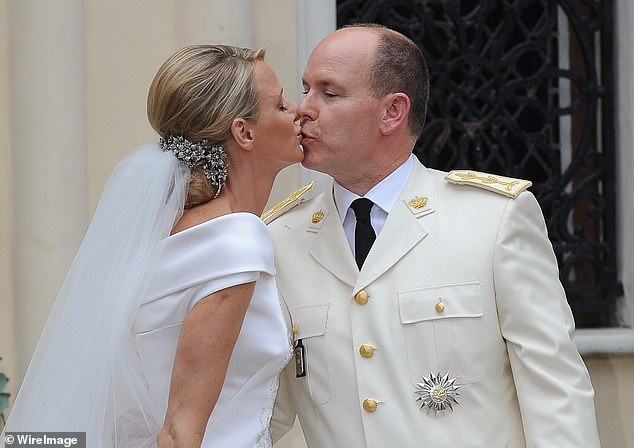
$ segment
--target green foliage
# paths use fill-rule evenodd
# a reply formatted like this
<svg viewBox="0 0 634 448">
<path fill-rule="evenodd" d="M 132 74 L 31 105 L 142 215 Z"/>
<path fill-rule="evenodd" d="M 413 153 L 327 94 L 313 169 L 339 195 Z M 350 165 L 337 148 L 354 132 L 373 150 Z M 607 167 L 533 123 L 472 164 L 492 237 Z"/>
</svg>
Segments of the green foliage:
<svg viewBox="0 0 634 448">
<path fill-rule="evenodd" d="M 3 411 L 9 406 L 9 399 L 10 393 L 3 392 L 4 388 L 9 380 L 9 378 L 4 374 L 0 372 L 0 430 L 4 425 L 6 421 Z"/>
</svg>

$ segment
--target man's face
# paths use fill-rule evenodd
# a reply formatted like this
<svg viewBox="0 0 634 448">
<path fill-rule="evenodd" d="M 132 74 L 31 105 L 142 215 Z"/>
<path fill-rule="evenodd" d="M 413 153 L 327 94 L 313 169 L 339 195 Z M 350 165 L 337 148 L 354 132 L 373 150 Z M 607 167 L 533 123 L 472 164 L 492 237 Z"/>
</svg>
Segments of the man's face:
<svg viewBox="0 0 634 448">
<path fill-rule="evenodd" d="M 302 124 L 304 155 L 303 166 L 331 175 L 344 186 L 363 176 L 367 166 L 372 166 L 372 156 L 379 134 L 380 112 L 379 101 L 370 94 L 368 74 L 372 63 L 377 40 L 376 35 L 369 31 L 344 29 L 336 32 L 320 43 L 311 54 L 303 75 L 304 97 L 297 109 Z"/>
</svg>

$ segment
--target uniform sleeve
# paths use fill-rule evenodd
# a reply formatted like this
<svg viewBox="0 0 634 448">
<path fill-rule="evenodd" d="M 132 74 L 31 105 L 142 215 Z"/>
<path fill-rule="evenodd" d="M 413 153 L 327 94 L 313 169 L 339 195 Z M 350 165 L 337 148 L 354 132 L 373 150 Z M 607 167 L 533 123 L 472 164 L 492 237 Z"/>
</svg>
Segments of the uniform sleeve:
<svg viewBox="0 0 634 448">
<path fill-rule="evenodd" d="M 573 341 L 574 320 L 559 279 L 557 265 L 540 207 L 532 194 L 527 192 L 508 202 L 498 231 L 494 262 L 496 297 L 501 330 L 506 343 L 521 411 L 527 446 L 555 446 L 559 448 L 600 447 L 597 429 L 592 387 L 589 375 Z"/>
</svg>

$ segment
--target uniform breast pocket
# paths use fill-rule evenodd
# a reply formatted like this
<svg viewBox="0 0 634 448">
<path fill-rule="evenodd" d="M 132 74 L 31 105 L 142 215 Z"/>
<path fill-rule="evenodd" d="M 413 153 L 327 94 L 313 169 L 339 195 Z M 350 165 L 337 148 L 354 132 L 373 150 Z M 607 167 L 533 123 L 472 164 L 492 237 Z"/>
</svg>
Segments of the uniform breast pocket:
<svg viewBox="0 0 634 448">
<path fill-rule="evenodd" d="M 297 378 L 296 381 L 301 381 L 307 393 L 309 393 L 315 405 L 323 404 L 329 401 L 331 397 L 331 388 L 328 361 L 326 353 L 326 333 L 329 305 L 328 303 L 307 305 L 290 308 L 293 325 L 297 332 L 295 338 L 302 341 L 304 347 L 306 376 L 302 378 Z"/>
<path fill-rule="evenodd" d="M 398 291 L 399 312 L 407 349 L 408 364 L 411 381 L 415 383 L 420 382 L 422 374 L 426 376 L 431 372 L 449 373 L 453 377 L 457 377 L 459 384 L 476 382 L 481 379 L 484 369 L 484 354 L 482 349 L 478 347 L 478 331 L 482 324 L 483 307 L 480 291 L 480 284 L 477 280 L 457 283 L 437 285 Z"/>
</svg>

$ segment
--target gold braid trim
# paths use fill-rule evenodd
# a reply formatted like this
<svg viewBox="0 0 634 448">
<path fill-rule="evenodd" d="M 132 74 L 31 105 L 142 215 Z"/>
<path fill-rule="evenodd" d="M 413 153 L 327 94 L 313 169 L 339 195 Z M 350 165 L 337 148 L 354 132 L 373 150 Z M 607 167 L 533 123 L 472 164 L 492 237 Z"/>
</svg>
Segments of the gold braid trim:
<svg viewBox="0 0 634 448">
<path fill-rule="evenodd" d="M 307 192 L 314 186 L 315 182 L 314 180 L 300 188 L 291 194 L 290 196 L 283 200 L 261 215 L 261 219 L 267 224 L 271 222 L 275 218 L 288 206 L 295 203 L 297 201 Z"/>
<path fill-rule="evenodd" d="M 517 197 L 520 193 L 532 185 L 532 182 L 526 180 L 488 174 L 470 170 L 453 170 L 446 175 L 445 179 L 451 183 L 469 185 L 478 187 L 501 194 L 513 198 Z"/>
</svg>

